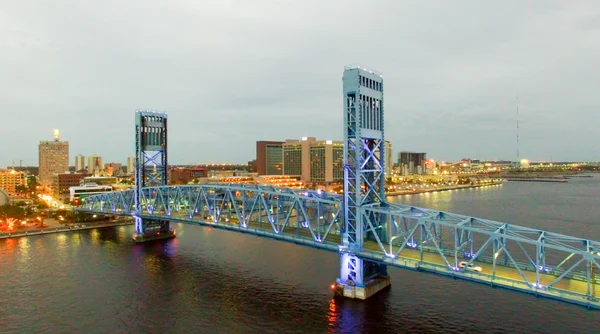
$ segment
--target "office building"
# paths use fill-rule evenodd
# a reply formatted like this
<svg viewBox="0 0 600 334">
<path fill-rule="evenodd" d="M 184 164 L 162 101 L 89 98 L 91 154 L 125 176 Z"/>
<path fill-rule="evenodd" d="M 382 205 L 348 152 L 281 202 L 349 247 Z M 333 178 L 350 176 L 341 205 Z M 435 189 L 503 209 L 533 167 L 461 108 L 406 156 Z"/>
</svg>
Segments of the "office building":
<svg viewBox="0 0 600 334">
<path fill-rule="evenodd" d="M 299 176 L 303 182 L 308 182 L 321 184 L 325 183 L 340 182 L 343 180 L 343 142 L 327 140 L 323 141 L 318 141 L 313 137 L 304 137 L 300 140 L 286 140 L 283 144 L 283 175 Z"/>
<path fill-rule="evenodd" d="M 56 128 L 54 131 L 54 141 L 41 141 L 39 144 L 39 175 L 40 183 L 46 186 L 51 186 L 53 182 L 53 175 L 60 173 L 63 173 L 69 170 L 69 143 L 65 141 L 60 141 L 60 136 L 59 132 Z"/>
<path fill-rule="evenodd" d="M 426 164 L 425 166 L 426 158 L 426 153 L 400 152 L 398 155 L 398 167 L 401 175 L 405 176 L 406 175 L 418 174 L 420 175 L 425 173 L 426 169 Z"/>
<path fill-rule="evenodd" d="M 283 142 L 277 141 L 256 141 L 256 170 L 259 175 L 283 175 Z"/>
<path fill-rule="evenodd" d="M 85 161 L 85 157 L 82 155 L 77 155 L 75 158 L 75 171 L 77 172 L 86 169 Z"/>
<path fill-rule="evenodd" d="M 58 199 L 63 201 L 69 199 L 69 188 L 80 185 L 82 180 L 85 176 L 85 174 L 65 172 L 53 175 L 53 181 L 51 187 L 53 196 Z"/>
<path fill-rule="evenodd" d="M 102 157 L 94 155 L 91 155 L 93 156 L 88 157 L 88 164 L 87 169 L 89 174 L 92 175 L 97 175 L 101 173 L 104 169 L 104 165 L 102 161 Z"/>
</svg>

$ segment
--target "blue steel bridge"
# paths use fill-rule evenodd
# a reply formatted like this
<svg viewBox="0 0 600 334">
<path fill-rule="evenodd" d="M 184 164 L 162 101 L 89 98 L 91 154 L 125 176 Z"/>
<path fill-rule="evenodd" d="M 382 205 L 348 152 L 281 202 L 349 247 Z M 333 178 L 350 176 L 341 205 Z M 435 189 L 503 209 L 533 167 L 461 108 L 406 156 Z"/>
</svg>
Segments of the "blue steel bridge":
<svg viewBox="0 0 600 334">
<path fill-rule="evenodd" d="M 365 240 L 363 249 L 349 249 L 356 255 L 364 259 L 394 267 L 430 272 L 553 298 L 600 309 L 600 300 L 596 293 L 600 276 L 594 272 L 600 268 L 599 262 L 600 243 L 592 241 L 489 220 L 416 207 L 390 204 L 387 208 L 366 208 L 360 213 L 376 221 L 383 220 L 386 237 Z M 255 235 L 338 253 L 345 251 L 342 240 L 344 227 L 342 196 L 321 192 L 251 185 L 181 185 L 144 188 L 142 192 L 142 212 L 136 212 L 133 189 L 90 197 L 77 210 L 89 213 L 157 219 L 216 228 Z M 471 263 L 482 268 L 481 272 L 459 268 L 459 263 L 464 261 Z M 366 228 L 373 229 L 375 225 L 368 221 Z"/>
<path fill-rule="evenodd" d="M 137 240 L 150 240 L 161 235 L 175 236 L 169 226 L 170 222 L 207 226 L 315 248 L 340 254 L 339 278 L 332 287 L 336 294 L 348 298 L 365 299 L 390 285 L 387 266 L 429 272 L 452 278 L 468 280 L 577 304 L 596 309 L 600 308 L 597 291 L 600 280 L 600 242 L 480 218 L 386 202 L 384 193 L 383 80 L 381 74 L 361 66 L 350 66 L 344 70 L 344 196 L 324 192 L 253 185 L 222 184 L 169 186 L 166 181 L 167 161 L 166 113 L 136 111 L 136 189 L 95 195 L 84 200 L 76 210 L 84 213 L 135 217 Z"/>
</svg>

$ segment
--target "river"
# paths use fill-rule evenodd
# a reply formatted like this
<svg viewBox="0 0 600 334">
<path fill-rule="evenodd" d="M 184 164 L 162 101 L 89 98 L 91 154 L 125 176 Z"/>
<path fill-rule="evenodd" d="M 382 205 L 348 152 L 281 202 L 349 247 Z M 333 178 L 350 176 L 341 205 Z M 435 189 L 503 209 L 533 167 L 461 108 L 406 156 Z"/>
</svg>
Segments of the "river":
<svg viewBox="0 0 600 334">
<path fill-rule="evenodd" d="M 169 241 L 135 245 L 131 242 L 132 226 L 64 233 L 0 240 L 0 333 L 45 332 L 56 333 L 396 333 L 600 333 L 600 312 L 573 305 L 511 291 L 419 272 L 391 268 L 392 288 L 365 302 L 332 300 L 329 286 L 338 275 L 339 258 L 336 254 L 251 236 L 188 225 L 174 224 L 178 237 Z M 600 240 L 600 176 L 590 178 L 573 178 L 567 183 L 508 182 L 499 186 L 395 197 L 389 197 L 391 201 L 482 217 L 596 240 Z"/>
</svg>

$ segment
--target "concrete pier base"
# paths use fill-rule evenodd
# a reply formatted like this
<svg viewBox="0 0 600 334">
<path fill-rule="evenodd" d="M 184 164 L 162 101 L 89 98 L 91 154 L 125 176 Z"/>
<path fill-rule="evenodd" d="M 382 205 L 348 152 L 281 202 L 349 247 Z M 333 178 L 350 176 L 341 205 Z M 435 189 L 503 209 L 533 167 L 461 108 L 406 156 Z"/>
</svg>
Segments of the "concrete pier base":
<svg viewBox="0 0 600 334">
<path fill-rule="evenodd" d="M 391 281 L 389 276 L 381 276 L 373 279 L 367 282 L 364 287 L 360 287 L 349 284 L 338 282 L 333 286 L 334 292 L 334 297 L 341 297 L 351 299 L 365 300 L 379 292 L 388 288 L 391 286 Z"/>
<path fill-rule="evenodd" d="M 173 230 L 174 231 L 148 233 L 143 235 L 137 233 L 133 235 L 133 239 L 136 243 L 140 243 L 157 240 L 175 238 L 177 233 Z"/>
</svg>

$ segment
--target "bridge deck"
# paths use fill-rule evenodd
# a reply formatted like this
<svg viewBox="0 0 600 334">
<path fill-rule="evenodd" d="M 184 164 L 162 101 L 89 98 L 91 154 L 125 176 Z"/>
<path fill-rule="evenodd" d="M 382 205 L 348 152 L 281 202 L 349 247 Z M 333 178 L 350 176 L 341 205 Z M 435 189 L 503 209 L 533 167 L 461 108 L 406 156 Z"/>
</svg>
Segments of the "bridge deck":
<svg viewBox="0 0 600 334">
<path fill-rule="evenodd" d="M 550 289 L 537 289 L 526 283 L 517 269 L 497 263 L 493 274 L 493 264 L 477 261 L 473 262 L 482 268 L 482 272 L 458 271 L 449 268 L 439 254 L 423 249 L 404 248 L 397 258 L 389 258 L 380 249 L 376 241 L 365 240 L 364 246 L 365 250 L 356 252 L 360 257 L 387 264 L 393 267 L 430 272 L 438 274 L 515 290 L 523 292 L 552 298 L 589 307 L 600 309 L 600 298 L 597 298 L 596 291 L 600 292 L 600 284 L 591 284 L 591 290 L 593 294 L 591 301 L 587 297 L 588 285 L 586 281 L 576 278 L 562 278 Z M 228 222 L 197 219 L 191 219 L 184 214 L 160 215 L 141 215 L 142 218 L 158 218 L 176 222 L 206 226 L 256 235 L 316 248 L 328 251 L 339 252 L 342 237 L 338 234 L 330 234 L 325 241 L 317 242 L 308 230 L 295 228 L 276 233 L 269 224 L 257 222 L 250 222 L 246 228 L 241 227 L 238 221 L 234 218 Z M 546 274 L 540 274 L 540 284 L 547 286 L 557 279 L 558 275 Z M 536 271 L 524 268 L 520 268 L 529 282 L 536 282 Z"/>
</svg>

